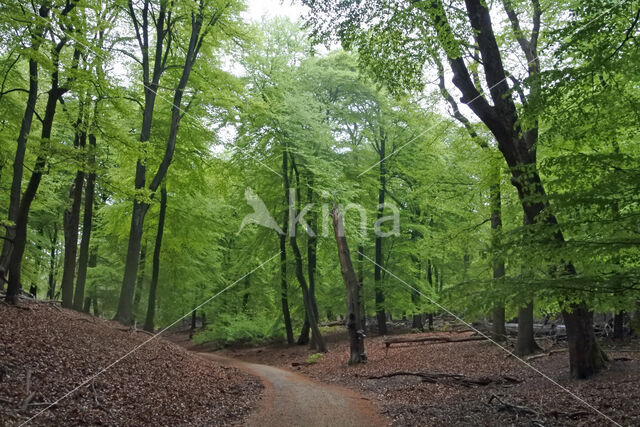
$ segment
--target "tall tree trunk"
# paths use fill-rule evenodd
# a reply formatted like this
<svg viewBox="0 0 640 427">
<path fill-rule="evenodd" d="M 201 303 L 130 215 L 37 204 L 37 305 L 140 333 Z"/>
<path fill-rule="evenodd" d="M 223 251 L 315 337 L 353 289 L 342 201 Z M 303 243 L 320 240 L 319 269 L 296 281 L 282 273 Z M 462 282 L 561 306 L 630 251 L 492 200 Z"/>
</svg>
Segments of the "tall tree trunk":
<svg viewBox="0 0 640 427">
<path fill-rule="evenodd" d="M 283 170 L 283 180 L 286 193 L 286 203 L 289 208 L 289 217 L 288 226 L 289 242 L 294 256 L 296 268 L 295 269 L 296 276 L 302 291 L 304 304 L 313 337 L 320 352 L 326 352 L 327 348 L 319 328 L 313 307 L 312 301 L 304 274 L 302 256 L 297 241 L 297 224 L 296 219 L 297 215 L 296 202 L 296 190 L 290 187 L 288 173 Z M 285 148 L 283 155 L 285 157 L 289 154 Z M 283 169 L 286 164 L 286 159 L 283 162 Z"/>
<path fill-rule="evenodd" d="M 420 296 L 417 291 L 412 289 L 411 292 L 411 301 L 414 309 L 414 313 L 412 317 L 412 330 L 424 331 L 423 317 L 423 313 L 419 311 Z M 419 261 L 412 256 L 412 259 L 417 263 L 418 267 L 418 278 L 421 274 L 421 266 Z M 427 266 L 427 278 L 430 283 L 430 261 L 428 261 Z"/>
<path fill-rule="evenodd" d="M 156 296 L 159 274 L 161 248 L 163 236 L 167 204 L 167 194 L 166 185 L 162 186 L 161 193 L 160 210 L 152 264 L 152 276 L 149 291 L 148 306 L 144 326 L 144 330 L 150 332 L 154 332 L 155 327 L 154 323 L 155 317 Z"/>
<path fill-rule="evenodd" d="M 342 276 L 346 286 L 347 294 L 347 325 L 350 343 L 350 354 L 349 365 L 363 363 L 366 359 L 364 341 L 364 332 L 361 315 L 359 283 L 352 264 L 349 250 L 344 228 L 343 217 L 335 204 L 331 213 L 341 269 Z"/>
<path fill-rule="evenodd" d="M 358 279 L 359 287 L 360 303 L 361 311 L 362 327 L 363 331 L 366 331 L 366 311 L 364 289 L 364 270 L 363 272 L 364 264 L 364 247 L 361 243 L 358 246 L 358 257 L 357 255 L 358 263 Z"/>
<path fill-rule="evenodd" d="M 7 229 L 0 257 L 0 287 L 4 287 L 3 279 L 9 267 L 16 231 L 16 224 L 20 206 L 20 200 L 24 170 L 24 163 L 27 141 L 31 128 L 36 107 L 38 92 L 38 62 L 33 56 L 29 60 L 29 87 L 26 107 L 23 116 L 20 129 L 17 140 L 17 145 L 13 165 L 13 174 L 10 192 L 10 202 L 8 212 L 8 221 L 12 223 Z M 35 30 L 31 42 L 31 49 L 34 53 L 39 50 L 41 43 L 44 29 L 44 25 L 40 24 Z M 50 9 L 44 5 L 39 8 L 39 16 L 44 23 L 48 17 Z"/>
<path fill-rule="evenodd" d="M 48 282 L 48 295 L 49 299 L 55 299 L 55 293 L 56 283 L 55 279 L 56 273 L 56 268 L 57 236 L 58 232 L 56 222 L 53 225 L 53 233 L 51 239 L 50 262 Z"/>
<path fill-rule="evenodd" d="M 585 303 L 572 304 L 572 311 L 567 310 L 563 311 L 563 317 L 567 333 L 570 363 L 570 371 L 572 376 L 576 378 L 587 378 L 597 373 L 603 369 L 608 359 L 606 355 L 601 349 L 597 341 L 594 336 L 593 323 L 593 312 L 587 308 Z"/>
<path fill-rule="evenodd" d="M 140 253 L 139 267 L 134 296 L 133 307 L 133 312 L 134 320 L 137 321 L 139 312 L 139 306 L 142 294 L 144 287 L 144 282 L 146 270 L 146 260 L 147 244 L 147 240 L 145 239 L 142 245 Z"/>
<path fill-rule="evenodd" d="M 622 340 L 624 337 L 624 319 L 626 314 L 623 310 L 615 313 L 614 315 L 613 338 L 615 339 Z"/>
<path fill-rule="evenodd" d="M 283 213 L 283 225 L 282 229 L 283 233 L 279 235 L 280 253 L 280 265 L 281 287 L 281 302 L 287 341 L 290 346 L 294 343 L 294 339 L 288 302 L 287 268 L 286 251 L 286 239 L 289 227 L 288 194 L 289 189 L 288 182 L 288 156 L 286 150 L 283 151 L 282 168 L 283 179 L 284 189 L 284 200 L 286 207 Z"/>
<path fill-rule="evenodd" d="M 309 284 L 309 292 L 316 319 L 319 319 L 319 312 L 317 307 L 317 303 L 315 295 L 315 281 L 317 258 L 316 254 L 317 242 L 317 235 L 307 237 L 307 261 Z M 309 339 L 310 329 L 310 323 L 308 317 L 305 312 L 305 319 L 297 344 L 300 345 L 310 344 L 312 350 L 315 346 L 315 343 Z M 307 191 L 307 204 L 313 204 L 313 178 L 312 175 L 309 179 Z M 317 216 L 314 211 L 310 211 L 309 216 L 309 223 L 312 230 L 316 230 L 317 226 Z"/>
<path fill-rule="evenodd" d="M 494 182 L 491 186 L 490 191 L 491 219 L 492 239 L 492 260 L 493 278 L 495 282 L 501 279 L 505 276 L 505 263 L 503 258 L 498 254 L 502 227 L 502 218 L 501 199 L 500 178 L 499 169 L 495 175 Z M 495 300 L 493 304 L 492 315 L 492 334 L 494 339 L 500 341 L 506 340 L 505 313 L 505 308 L 504 303 L 500 300 Z"/>
<path fill-rule="evenodd" d="M 377 235 L 375 239 L 375 256 L 374 275 L 375 289 L 376 315 L 379 335 L 386 335 L 387 331 L 384 304 L 385 299 L 382 287 L 383 249 L 383 245 L 382 236 Z M 386 146 L 386 136 L 381 135 L 380 144 L 378 148 L 378 152 L 380 160 L 379 165 L 379 190 L 377 220 L 383 217 L 383 205 L 385 201 L 386 187 L 386 171 L 385 166 Z"/>
<path fill-rule="evenodd" d="M 136 200 L 134 202 L 125 265 L 125 271 L 119 299 L 118 308 L 114 320 L 124 324 L 131 324 L 133 321 L 133 302 L 136 278 L 138 273 L 138 263 L 140 254 L 144 220 L 148 205 Z M 139 166 L 137 170 L 142 170 Z M 136 180 L 138 182 L 139 173 Z M 142 188 L 137 185 L 136 188 Z M 140 167 L 140 160 L 138 162 Z"/>
<path fill-rule="evenodd" d="M 524 306 L 519 308 L 518 317 L 518 333 L 515 353 L 519 356 L 523 356 L 528 355 L 540 350 L 540 348 L 536 343 L 534 338 L 533 317 L 533 301 Z"/>
<path fill-rule="evenodd" d="M 84 301 L 82 309 L 82 312 L 89 314 L 90 313 L 91 305 L 92 300 L 90 296 L 87 296 Z"/>
<path fill-rule="evenodd" d="M 216 23 L 218 19 L 211 19 L 204 22 L 204 6 L 202 2 L 197 9 L 191 12 L 190 35 L 180 78 L 173 94 L 169 132 L 163 157 L 148 187 L 152 198 L 165 177 L 173 159 L 180 122 L 186 112 L 182 101 L 190 75 L 199 53 L 205 33 Z M 157 16 L 151 20 L 156 30 L 154 67 L 151 74 L 149 54 L 148 37 L 144 37 L 144 42 L 139 46 L 142 53 L 143 77 L 145 101 L 140 141 L 142 143 L 149 141 L 156 95 L 161 75 L 166 69 L 166 55 L 170 49 L 165 49 L 164 42 L 172 39 L 170 15 L 166 9 L 174 3 L 161 1 Z M 133 322 L 133 302 L 144 221 L 149 205 L 134 199 L 133 210 L 125 268 L 118 307 L 114 320 L 127 324 Z M 146 169 L 143 159 L 137 161 L 135 185 L 136 189 L 146 188 Z M 141 30 L 147 34 L 149 8 L 144 8 L 144 24 Z M 139 26 L 132 3 L 130 3 L 129 10 L 130 15 Z"/>
<path fill-rule="evenodd" d="M 279 235 L 280 245 L 280 263 L 281 289 L 281 303 L 285 327 L 287 342 L 290 345 L 294 343 L 294 339 L 288 302 L 287 270 L 286 265 L 286 235 Z M 285 215 L 288 219 L 288 212 L 285 211 Z M 283 227 L 283 231 L 288 228 Z M 285 220 L 285 226 L 287 225 Z"/>
<path fill-rule="evenodd" d="M 528 130 L 522 129 L 518 114 L 493 28 L 487 4 L 480 0 L 465 0 L 468 20 L 474 32 L 475 41 L 480 53 L 486 82 L 493 105 L 479 91 L 472 79 L 458 44 L 450 41 L 456 39 L 449 24 L 443 2 L 430 2 L 431 7 L 418 6 L 434 20 L 439 41 L 445 49 L 453 76 L 453 81 L 462 94 L 462 100 L 490 130 L 498 142 L 498 147 L 510 169 L 513 183 L 517 190 L 527 224 L 543 223 L 558 229 L 553 236 L 561 244 L 565 243 L 562 233 L 557 226 L 557 221 L 550 209 L 536 165 L 536 145 L 538 137 L 538 130 L 536 121 Z M 597 372 L 605 365 L 606 357 L 597 344 L 592 323 L 593 314 L 583 302 L 573 302 L 563 312 L 569 341 L 571 373 L 577 377 L 585 377 Z M 530 97 L 535 99 L 539 93 L 538 77 L 540 64 L 537 54 L 538 31 L 534 31 L 529 40 L 522 34 L 517 35 L 518 42 L 527 58 L 532 85 Z M 508 16 L 515 33 L 519 33 L 516 12 L 506 4 Z M 575 267 L 569 263 L 563 267 L 567 274 L 575 275 Z M 540 8 L 533 8 L 539 25 Z M 578 354 L 579 350 L 588 354 Z"/>
<path fill-rule="evenodd" d="M 86 180 L 82 233 L 82 237 L 78 262 L 78 269 L 73 307 L 77 310 L 83 309 L 83 311 L 88 312 L 88 306 L 82 307 L 85 291 L 86 281 L 89 259 L 90 242 L 93 224 L 93 208 L 95 197 L 95 183 L 96 179 L 95 160 L 96 138 L 94 134 L 89 134 L 90 151 L 89 158 L 89 166 L 90 170 Z"/>
<path fill-rule="evenodd" d="M 40 153 L 37 157 L 29 182 L 20 201 L 20 207 L 16 219 L 14 245 L 9 266 L 9 279 L 6 297 L 6 301 L 11 304 L 17 304 L 17 296 L 21 287 L 21 268 L 27 237 L 27 224 L 31 205 L 35 197 L 43 175 L 46 164 L 46 151 L 51 135 L 58 101 L 68 89 L 59 87 L 59 55 L 66 41 L 57 44 L 52 50 L 54 70 L 51 75 L 51 88 L 48 93 L 44 116 L 42 121 Z M 77 63 L 80 53 L 77 47 L 74 51 L 74 61 L 73 70 L 77 69 Z"/>
<path fill-rule="evenodd" d="M 63 266 L 63 275 L 61 284 L 62 302 L 63 307 L 71 308 L 75 305 L 73 304 L 74 290 L 74 281 L 76 270 L 76 261 L 78 245 L 78 237 L 81 205 L 84 180 L 84 167 L 80 166 L 77 170 L 75 178 L 69 192 L 70 205 L 64 210 L 64 242 L 65 248 Z M 84 101 L 81 96 L 77 120 L 75 126 L 74 149 L 84 149 L 86 146 L 86 131 L 84 127 L 86 124 L 85 114 L 83 105 Z M 82 302 L 81 298 L 76 307 L 79 309 Z"/>
</svg>

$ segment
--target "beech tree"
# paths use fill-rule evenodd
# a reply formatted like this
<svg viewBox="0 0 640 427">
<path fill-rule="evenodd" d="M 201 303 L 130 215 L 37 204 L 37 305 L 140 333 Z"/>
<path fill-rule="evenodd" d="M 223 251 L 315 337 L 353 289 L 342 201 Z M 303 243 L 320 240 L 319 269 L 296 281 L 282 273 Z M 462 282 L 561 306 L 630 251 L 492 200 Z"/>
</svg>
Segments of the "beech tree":
<svg viewBox="0 0 640 427">
<path fill-rule="evenodd" d="M 565 241 L 554 212 L 549 203 L 538 168 L 536 152 L 539 130 L 539 116 L 532 106 L 539 104 L 541 62 L 538 56 L 538 43 L 541 31 L 542 11 L 539 1 L 532 1 L 527 8 L 530 15 L 531 28 L 527 30 L 522 27 L 521 16 L 525 6 L 511 1 L 502 2 L 503 12 L 507 15 L 512 31 L 510 37 L 515 40 L 526 63 L 526 91 L 523 83 L 504 66 L 507 48 L 498 44 L 489 6 L 478 0 L 465 0 L 463 8 L 450 9 L 441 1 L 391 3 L 384 1 L 367 1 L 367 6 L 309 0 L 303 2 L 311 8 L 310 22 L 318 36 L 327 37 L 337 33 L 344 45 L 358 49 L 363 64 L 376 72 L 379 78 L 394 88 L 415 87 L 421 83 L 423 64 L 440 51 L 446 56 L 454 84 L 462 95 L 461 99 L 487 127 L 493 135 L 508 167 L 522 206 L 525 226 L 534 226 L 530 232 L 548 234 L 561 248 Z M 606 359 L 596 341 L 593 330 L 593 313 L 585 301 L 578 299 L 561 301 L 569 341 L 571 374 L 580 378 L 591 376 L 603 369 Z M 576 271 L 572 261 L 557 259 L 548 264 L 552 275 L 575 275 Z M 477 69 L 470 69 L 467 56 L 481 61 L 482 73 Z M 469 47 L 478 51 L 468 54 Z M 363 30 L 371 25 L 373 31 Z M 522 105 L 517 105 L 517 95 Z"/>
<path fill-rule="evenodd" d="M 145 0 L 140 4 L 129 1 L 128 8 L 130 23 L 133 27 L 140 57 L 134 59 L 141 67 L 144 99 L 139 143 L 143 146 L 150 140 L 154 115 L 154 108 L 162 76 L 171 65 L 181 67 L 181 73 L 172 95 L 171 120 L 163 157 L 148 185 L 146 175 L 147 170 L 146 159 L 142 157 L 137 160 L 135 187 L 140 196 L 152 197 L 165 177 L 174 157 L 180 121 L 188 110 L 191 100 L 183 101 L 192 70 L 203 47 L 207 49 L 208 38 L 215 28 L 237 13 L 239 4 L 235 2 L 209 1 L 200 1 L 193 4 L 179 4 L 163 0 L 157 3 Z M 125 268 L 118 309 L 114 319 L 129 324 L 132 320 L 133 301 L 145 215 L 150 205 L 147 199 L 143 197 L 134 201 Z M 173 39 L 183 30 L 189 35 L 185 45 L 172 46 Z M 188 24 L 185 29 L 182 24 L 185 19 Z M 177 64 L 173 63 L 178 58 L 182 61 Z M 177 57 L 169 59 L 174 53 Z M 223 33 L 217 33 L 218 38 Z"/>
</svg>

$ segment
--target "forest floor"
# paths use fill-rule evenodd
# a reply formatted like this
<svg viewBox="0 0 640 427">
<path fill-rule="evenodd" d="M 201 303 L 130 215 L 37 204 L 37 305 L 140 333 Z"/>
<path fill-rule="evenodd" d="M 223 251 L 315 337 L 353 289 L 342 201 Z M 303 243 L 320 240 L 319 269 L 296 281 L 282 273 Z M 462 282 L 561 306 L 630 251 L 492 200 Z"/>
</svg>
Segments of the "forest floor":
<svg viewBox="0 0 640 427">
<path fill-rule="evenodd" d="M 329 352 L 314 363 L 306 363 L 313 352 L 305 347 L 276 344 L 254 348 L 230 348 L 216 353 L 249 362 L 270 365 L 296 372 L 320 381 L 346 387 L 365 395 L 377 409 L 397 426 L 412 425 L 520 425 L 524 426 L 587 425 L 599 426 L 617 423 L 627 426 L 640 425 L 640 346 L 637 340 L 623 345 L 604 342 L 604 346 L 612 360 L 606 371 L 589 380 L 572 380 L 568 374 L 568 354 L 562 344 L 555 344 L 552 353 L 528 361 L 529 367 L 488 341 L 474 341 L 455 343 L 398 344 L 386 349 L 383 337 L 366 338 L 368 362 L 356 367 L 347 366 L 349 348 L 345 333 L 336 328 L 334 332 L 328 334 Z M 436 332 L 420 334 L 406 334 L 408 338 L 439 336 L 461 338 L 471 333 Z M 598 410 L 590 408 L 561 387 L 565 388 Z M 540 340 L 547 352 L 551 349 L 551 341 Z M 532 368 L 536 369 L 548 376 L 551 381 Z"/>
<path fill-rule="evenodd" d="M 237 369 L 204 358 L 162 338 L 153 339 L 84 386 L 49 408 L 48 406 L 150 338 L 148 334 L 126 328 L 119 324 L 41 302 L 23 300 L 17 309 L 0 302 L 0 426 L 18 426 L 29 420 L 30 425 L 224 425 L 243 422 L 260 399 L 263 387 L 258 379 Z"/>
</svg>

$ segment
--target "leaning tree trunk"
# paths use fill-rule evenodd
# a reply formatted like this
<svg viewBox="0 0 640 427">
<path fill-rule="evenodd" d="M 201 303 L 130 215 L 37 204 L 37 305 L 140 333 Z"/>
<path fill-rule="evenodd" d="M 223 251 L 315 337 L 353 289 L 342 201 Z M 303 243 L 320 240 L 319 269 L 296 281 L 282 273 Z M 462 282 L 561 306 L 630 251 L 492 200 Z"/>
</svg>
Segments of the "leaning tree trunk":
<svg viewBox="0 0 640 427">
<path fill-rule="evenodd" d="M 88 313 L 89 308 L 86 303 L 84 308 L 82 305 L 84 298 L 89 257 L 90 242 L 93 224 L 93 207 L 94 203 L 96 174 L 95 167 L 95 159 L 96 139 L 94 134 L 89 135 L 90 150 L 89 163 L 90 170 L 86 180 L 83 221 L 82 230 L 82 238 L 78 262 L 78 270 L 73 305 L 74 310 L 81 310 Z"/>
<path fill-rule="evenodd" d="M 42 122 L 40 152 L 36 159 L 35 165 L 26 189 L 21 198 L 19 211 L 16 219 L 14 245 L 9 266 L 9 279 L 6 297 L 6 301 L 11 304 L 17 304 L 17 298 L 21 285 L 21 270 L 24 251 L 26 246 L 28 219 L 31 205 L 35 197 L 45 170 L 47 146 L 51 137 L 52 130 L 58 101 L 68 89 L 59 87 L 59 65 L 58 58 L 64 43 L 60 42 L 52 51 L 53 56 L 54 70 L 51 75 L 51 88 L 48 93 L 44 116 Z M 77 47 L 74 51 L 74 63 L 73 67 L 75 71 L 80 53 Z"/>
<path fill-rule="evenodd" d="M 160 258 L 167 204 L 167 195 L 166 186 L 163 185 L 161 192 L 160 208 L 157 231 L 152 263 L 152 275 L 149 292 L 148 305 L 144 326 L 144 330 L 150 332 L 154 332 L 154 325 L 156 298 L 157 287 L 159 275 Z"/>
<path fill-rule="evenodd" d="M 364 333 L 361 314 L 360 300 L 359 283 L 352 264 L 344 229 L 343 218 L 338 208 L 335 204 L 331 213 L 333 221 L 334 232 L 337 244 L 339 260 L 341 267 L 341 271 L 347 290 L 347 325 L 350 343 L 350 354 L 349 365 L 363 363 L 366 359 L 364 341 Z"/>
<path fill-rule="evenodd" d="M 28 136 L 30 132 L 36 108 L 38 93 L 38 62 L 33 56 L 29 60 L 29 86 L 26 107 L 23 116 L 20 129 L 17 140 L 17 145 L 13 165 L 13 174 L 10 192 L 10 199 L 8 213 L 8 219 L 12 224 L 7 229 L 0 257 L 0 288 L 4 286 L 3 280 L 5 273 L 8 269 L 11 258 L 16 231 L 16 223 L 20 207 L 20 200 L 24 170 L 24 163 Z M 40 49 L 44 27 L 41 23 L 34 32 L 32 37 L 31 48 L 33 54 Z M 49 14 L 49 7 L 42 5 L 39 10 L 39 17 L 45 22 Z"/>
</svg>

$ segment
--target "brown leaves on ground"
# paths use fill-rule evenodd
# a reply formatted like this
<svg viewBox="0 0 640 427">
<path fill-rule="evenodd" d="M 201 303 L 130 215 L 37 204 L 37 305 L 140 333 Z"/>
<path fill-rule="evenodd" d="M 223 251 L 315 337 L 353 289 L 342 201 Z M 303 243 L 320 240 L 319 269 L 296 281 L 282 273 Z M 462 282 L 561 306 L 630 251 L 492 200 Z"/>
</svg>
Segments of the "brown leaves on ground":
<svg viewBox="0 0 640 427">
<path fill-rule="evenodd" d="M 31 423 L 37 425 L 218 425 L 238 422 L 246 417 L 259 398 L 262 386 L 258 380 L 234 368 L 226 367 L 202 358 L 161 338 L 157 337 L 57 404 L 36 417 Z M 118 324 L 47 304 L 24 301 L 22 309 L 0 304 L 0 425 L 19 425 L 38 413 L 108 365 L 151 337 L 146 334 L 127 329 Z"/>
<path fill-rule="evenodd" d="M 327 354 L 314 364 L 292 367 L 291 362 L 304 362 L 312 352 L 304 347 L 291 348 L 277 346 L 231 351 L 229 355 L 250 361 L 282 366 L 324 381 L 341 384 L 366 394 L 397 425 L 520 425 L 527 426 L 578 425 L 601 426 L 611 424 L 608 420 L 532 369 L 488 341 L 433 344 L 412 344 L 393 346 L 386 351 L 382 337 L 366 339 L 367 365 L 347 366 L 349 346 L 345 335 L 338 339 L 333 339 Z M 608 370 L 589 380 L 572 380 L 568 373 L 568 352 L 559 352 L 530 361 L 531 365 L 617 422 L 623 425 L 640 425 L 640 353 L 636 352 L 638 345 L 635 341 L 635 350 L 623 352 L 607 350 L 611 358 L 624 359 L 610 362 Z M 497 380 L 477 385 L 454 381 L 425 381 L 417 375 L 398 375 L 376 379 L 371 378 L 402 371 L 410 373 L 433 373 L 462 375 L 473 379 L 484 378 Z M 432 333 L 406 335 L 411 337 L 444 335 L 459 338 L 466 334 Z M 513 378 L 523 382 L 499 380 Z"/>
</svg>

